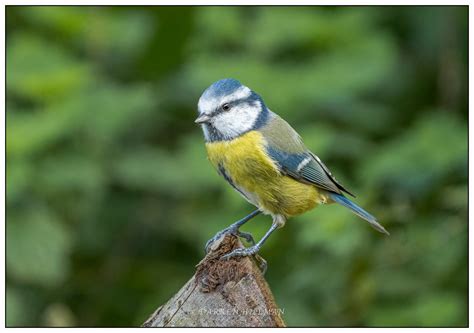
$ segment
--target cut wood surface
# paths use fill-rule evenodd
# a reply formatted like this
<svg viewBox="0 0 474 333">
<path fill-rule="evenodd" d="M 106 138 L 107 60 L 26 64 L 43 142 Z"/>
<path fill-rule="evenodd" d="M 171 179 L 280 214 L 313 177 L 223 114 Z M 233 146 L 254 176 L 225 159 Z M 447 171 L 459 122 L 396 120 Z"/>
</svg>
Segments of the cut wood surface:
<svg viewBox="0 0 474 333">
<path fill-rule="evenodd" d="M 225 235 L 212 244 L 210 251 L 196 267 L 196 273 L 169 301 L 158 308 L 142 326 L 147 327 L 285 327 L 282 317 L 283 310 L 277 306 L 270 289 L 254 259 L 250 257 L 236 258 L 225 260 L 219 259 L 223 255 L 243 245 L 235 235 Z"/>
</svg>

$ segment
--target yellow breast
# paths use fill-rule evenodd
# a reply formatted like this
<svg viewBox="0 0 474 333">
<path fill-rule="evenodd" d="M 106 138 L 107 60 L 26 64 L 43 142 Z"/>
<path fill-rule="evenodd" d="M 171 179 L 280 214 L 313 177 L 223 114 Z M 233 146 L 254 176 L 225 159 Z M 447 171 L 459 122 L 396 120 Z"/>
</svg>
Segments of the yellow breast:
<svg viewBox="0 0 474 333">
<path fill-rule="evenodd" d="M 314 186 L 302 183 L 282 174 L 273 160 L 265 152 L 265 141 L 261 133 L 253 130 L 235 139 L 228 141 L 211 142 L 206 144 L 209 159 L 216 169 L 223 169 L 234 185 L 252 196 L 254 202 L 264 213 L 279 214 L 289 217 L 300 214 L 316 206 L 316 204 L 325 200 Z"/>
</svg>

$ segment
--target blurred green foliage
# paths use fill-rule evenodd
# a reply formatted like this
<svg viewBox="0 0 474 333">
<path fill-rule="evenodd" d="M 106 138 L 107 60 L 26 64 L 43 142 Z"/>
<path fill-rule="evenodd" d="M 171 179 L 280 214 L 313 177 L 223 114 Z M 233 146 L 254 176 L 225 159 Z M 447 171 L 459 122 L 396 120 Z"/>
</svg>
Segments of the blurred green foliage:
<svg viewBox="0 0 474 333">
<path fill-rule="evenodd" d="M 194 123 L 197 100 L 204 89 L 216 79 L 235 77 L 262 95 L 269 107 L 289 121 L 345 185 L 358 195 L 357 202 L 378 217 L 392 234 L 385 238 L 348 211 L 336 206 L 321 207 L 294 219 L 272 237 L 261 252 L 269 264 L 267 278 L 289 326 L 467 326 L 467 7 L 10 7 L 7 11 L 7 324 L 11 326 L 47 325 L 52 326 L 129 326 L 141 324 L 156 307 L 169 299 L 191 275 L 203 254 L 203 245 L 213 234 L 253 209 L 215 173 L 206 158 L 201 131 Z M 259 238 L 270 224 L 269 217 L 258 217 L 244 228 Z"/>
</svg>

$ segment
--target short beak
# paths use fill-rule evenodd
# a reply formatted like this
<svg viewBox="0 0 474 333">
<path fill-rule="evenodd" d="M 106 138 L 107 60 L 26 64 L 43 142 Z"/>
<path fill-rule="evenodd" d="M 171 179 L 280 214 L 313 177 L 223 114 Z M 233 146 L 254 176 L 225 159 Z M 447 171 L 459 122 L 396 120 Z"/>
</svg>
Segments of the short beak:
<svg viewBox="0 0 474 333">
<path fill-rule="evenodd" d="M 203 114 L 199 116 L 195 121 L 195 123 L 200 124 L 204 123 L 209 122 L 210 118 L 211 120 L 210 116 L 206 115 L 207 114 Z"/>
</svg>

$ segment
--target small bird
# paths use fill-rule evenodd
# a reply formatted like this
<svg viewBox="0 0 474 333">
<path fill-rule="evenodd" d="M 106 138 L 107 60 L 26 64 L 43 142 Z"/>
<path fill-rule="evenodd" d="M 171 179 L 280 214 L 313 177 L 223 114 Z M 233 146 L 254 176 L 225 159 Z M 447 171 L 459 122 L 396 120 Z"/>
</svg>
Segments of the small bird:
<svg viewBox="0 0 474 333">
<path fill-rule="evenodd" d="M 206 243 L 206 252 L 212 243 L 226 233 L 233 233 L 254 244 L 250 247 L 237 249 L 224 256 L 226 258 L 255 255 L 273 231 L 284 226 L 288 218 L 301 214 L 321 204 L 337 203 L 347 208 L 366 221 L 379 232 L 389 234 L 377 221 L 375 217 L 370 214 L 347 198 L 344 193 L 354 196 L 335 179 L 329 170 L 317 156 L 306 148 L 297 132 L 283 119 L 266 107 L 264 101 L 258 94 L 234 79 L 223 79 L 214 83 L 203 92 L 198 103 L 198 116 L 195 122 L 201 125 L 204 135 L 208 158 L 219 174 L 250 203 L 254 205 L 257 209 L 245 217 L 219 232 Z M 261 240 L 255 244 L 250 234 L 238 231 L 242 225 L 260 213 L 272 216 L 273 223 Z"/>
</svg>

